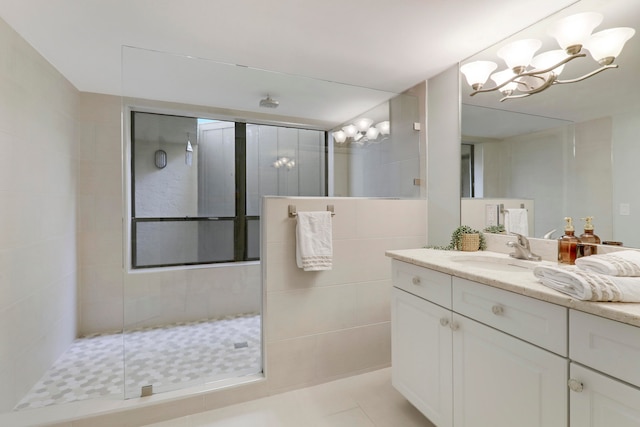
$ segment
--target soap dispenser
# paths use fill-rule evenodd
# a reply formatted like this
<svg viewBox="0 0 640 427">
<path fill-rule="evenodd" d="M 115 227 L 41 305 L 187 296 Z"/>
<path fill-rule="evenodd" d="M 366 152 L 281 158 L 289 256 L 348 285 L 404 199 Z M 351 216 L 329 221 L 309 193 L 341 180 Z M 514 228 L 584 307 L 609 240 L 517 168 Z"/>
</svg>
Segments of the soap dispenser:
<svg viewBox="0 0 640 427">
<path fill-rule="evenodd" d="M 594 234 L 594 227 L 592 221 L 593 217 L 589 216 L 581 219 L 585 221 L 583 234 L 579 236 L 580 242 L 585 245 L 581 246 L 582 252 L 580 255 L 585 256 L 592 255 L 597 253 L 597 247 L 596 245 L 601 243 L 600 238 Z"/>
<path fill-rule="evenodd" d="M 574 234 L 575 229 L 574 228 L 571 217 L 565 217 L 566 224 L 564 228 L 565 234 L 558 239 L 558 263 L 567 264 L 574 265 L 577 254 L 577 246 L 580 241 Z"/>
</svg>

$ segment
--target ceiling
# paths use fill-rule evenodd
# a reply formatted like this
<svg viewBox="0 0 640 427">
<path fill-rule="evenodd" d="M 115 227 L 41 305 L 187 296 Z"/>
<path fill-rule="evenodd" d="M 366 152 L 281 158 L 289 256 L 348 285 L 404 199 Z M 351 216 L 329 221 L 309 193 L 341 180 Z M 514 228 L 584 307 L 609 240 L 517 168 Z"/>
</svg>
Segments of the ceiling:
<svg viewBox="0 0 640 427">
<path fill-rule="evenodd" d="M 124 46 L 134 47 L 133 53 L 145 50 L 188 56 L 261 70 L 270 70 L 293 76 L 310 78 L 398 93 L 439 73 L 458 62 L 566 6 L 576 0 L 374 0 L 244 0 L 224 1 L 200 0 L 0 0 L 0 16 L 36 49 L 80 91 L 123 95 L 123 82 L 145 74 L 122 62 Z M 172 91 L 161 80 L 148 90 Z M 219 95 L 216 104 L 223 104 L 231 94 Z M 286 84 L 277 95 L 286 98 Z M 327 88 L 317 88 L 315 95 L 319 96 Z M 128 71 L 123 81 L 123 69 Z"/>
</svg>

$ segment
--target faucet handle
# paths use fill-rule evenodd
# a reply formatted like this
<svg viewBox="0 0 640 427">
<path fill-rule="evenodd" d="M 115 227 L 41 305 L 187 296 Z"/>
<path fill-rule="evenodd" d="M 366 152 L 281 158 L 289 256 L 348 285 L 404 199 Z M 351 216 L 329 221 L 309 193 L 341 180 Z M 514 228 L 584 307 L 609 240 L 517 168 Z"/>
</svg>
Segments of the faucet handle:
<svg viewBox="0 0 640 427">
<path fill-rule="evenodd" d="M 523 235 L 518 233 L 510 232 L 514 235 L 517 236 L 518 244 L 526 248 L 528 248 L 530 247 L 528 239 Z"/>
</svg>

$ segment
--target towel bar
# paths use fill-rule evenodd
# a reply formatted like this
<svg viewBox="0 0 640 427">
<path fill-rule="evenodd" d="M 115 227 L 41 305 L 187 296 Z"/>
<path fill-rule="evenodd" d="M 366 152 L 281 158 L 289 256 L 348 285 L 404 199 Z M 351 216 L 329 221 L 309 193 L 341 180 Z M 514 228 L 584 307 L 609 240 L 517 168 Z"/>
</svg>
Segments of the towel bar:
<svg viewBox="0 0 640 427">
<path fill-rule="evenodd" d="M 506 213 L 505 212 L 504 204 L 500 204 L 500 213 L 502 214 Z M 525 204 L 523 203 L 521 203 L 520 206 L 521 209 L 523 209 L 525 208 Z"/>
<path fill-rule="evenodd" d="M 295 205 L 288 205 L 288 216 L 291 218 L 295 218 L 297 215 L 297 210 Z M 327 205 L 326 210 L 330 212 L 331 212 L 331 216 L 335 215 L 334 209 L 334 205 Z"/>
</svg>

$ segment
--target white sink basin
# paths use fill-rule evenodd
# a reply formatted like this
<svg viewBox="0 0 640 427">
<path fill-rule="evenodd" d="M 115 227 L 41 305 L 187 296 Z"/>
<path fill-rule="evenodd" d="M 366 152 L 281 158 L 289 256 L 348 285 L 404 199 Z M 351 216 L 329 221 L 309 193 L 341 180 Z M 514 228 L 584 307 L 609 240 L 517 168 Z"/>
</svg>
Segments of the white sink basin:
<svg viewBox="0 0 640 427">
<path fill-rule="evenodd" d="M 452 260 L 461 266 L 492 271 L 513 272 L 521 272 L 530 271 L 540 264 L 539 262 L 521 260 L 513 258 L 485 256 L 459 256 Z"/>
</svg>

